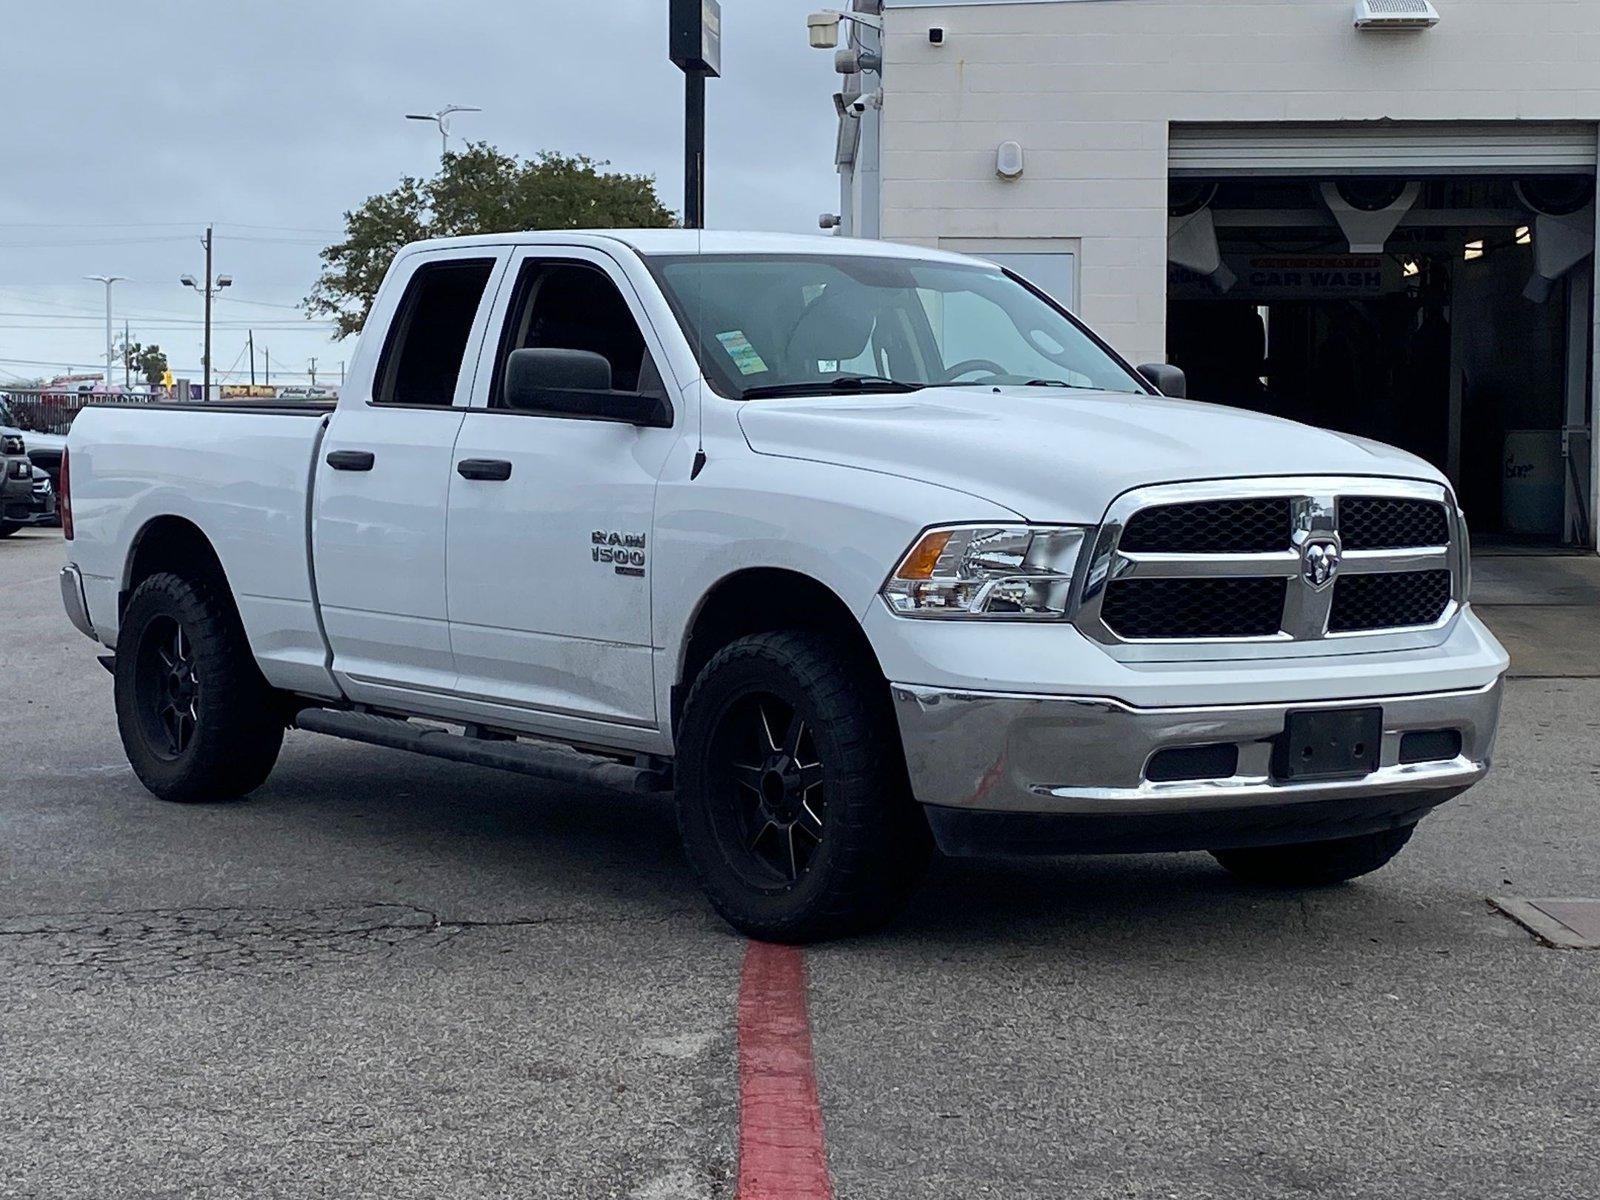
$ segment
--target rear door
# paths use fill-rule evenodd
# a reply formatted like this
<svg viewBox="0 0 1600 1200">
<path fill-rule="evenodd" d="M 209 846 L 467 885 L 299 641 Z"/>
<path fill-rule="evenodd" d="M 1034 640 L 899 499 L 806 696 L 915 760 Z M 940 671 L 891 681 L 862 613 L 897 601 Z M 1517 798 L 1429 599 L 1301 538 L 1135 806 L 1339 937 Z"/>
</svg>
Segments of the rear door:
<svg viewBox="0 0 1600 1200">
<path fill-rule="evenodd" d="M 388 329 L 380 355 L 354 372 L 331 423 L 316 468 L 313 540 L 318 597 L 337 676 L 351 698 L 375 702 L 396 698 L 397 690 L 449 693 L 455 686 L 456 670 L 449 639 L 446 602 L 446 520 L 453 447 L 470 399 L 478 353 L 508 249 L 462 248 L 409 256 L 398 269 L 406 273 L 384 291 L 392 300 L 369 317 L 368 329 Z"/>
<path fill-rule="evenodd" d="M 614 388 L 677 395 L 661 376 L 667 359 L 634 289 L 616 261 L 596 250 L 541 247 L 519 251 L 509 266 L 494 324 L 496 341 L 485 348 L 474 401 L 457 439 L 449 487 L 448 573 L 451 634 L 463 697 L 555 718 L 554 729 L 567 717 L 652 728 L 656 722 L 651 647 L 649 566 L 655 490 L 661 468 L 682 427 L 646 429 L 614 422 L 551 416 L 507 409 L 499 385 L 511 349 L 538 347 L 589 350 L 611 361 Z M 505 464 L 500 478 L 482 478 L 484 462 Z"/>
</svg>

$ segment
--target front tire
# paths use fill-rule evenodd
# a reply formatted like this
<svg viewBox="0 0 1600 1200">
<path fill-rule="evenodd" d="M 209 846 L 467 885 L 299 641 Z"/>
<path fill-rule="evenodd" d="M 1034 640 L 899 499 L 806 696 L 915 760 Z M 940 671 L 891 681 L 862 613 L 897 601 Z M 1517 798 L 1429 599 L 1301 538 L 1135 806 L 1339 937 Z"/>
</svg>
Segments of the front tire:
<svg viewBox="0 0 1600 1200">
<path fill-rule="evenodd" d="M 116 654 L 115 693 L 119 732 L 136 777 L 160 799 L 181 803 L 233 800 L 263 784 L 280 751 L 284 727 L 274 694 L 260 674 L 232 605 L 215 584 L 160 572 L 143 581 L 130 598 L 120 626 Z"/>
<path fill-rule="evenodd" d="M 884 685 L 835 639 L 812 632 L 775 632 L 742 638 L 716 653 L 696 680 L 685 705 L 677 760 L 679 824 L 688 861 L 715 908 L 737 931 L 761 940 L 801 944 L 863 931 L 887 922 L 900 910 L 927 866 L 933 844 L 924 818 L 911 795 L 897 729 Z"/>
<path fill-rule="evenodd" d="M 1265 886 L 1283 888 L 1310 888 L 1332 886 L 1374 872 L 1389 863 L 1408 843 L 1416 827 L 1412 825 L 1349 838 L 1293 845 L 1214 851 L 1213 855 L 1224 868 L 1241 880 Z"/>
</svg>

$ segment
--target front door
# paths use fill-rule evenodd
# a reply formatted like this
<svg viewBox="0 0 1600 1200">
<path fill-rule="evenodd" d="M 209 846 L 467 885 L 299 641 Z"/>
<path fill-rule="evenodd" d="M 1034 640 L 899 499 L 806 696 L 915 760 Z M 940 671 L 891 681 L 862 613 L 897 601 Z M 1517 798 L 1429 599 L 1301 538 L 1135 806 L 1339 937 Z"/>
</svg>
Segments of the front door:
<svg viewBox="0 0 1600 1200">
<path fill-rule="evenodd" d="M 660 469 L 681 428 L 642 428 L 615 422 L 541 415 L 506 408 L 499 385 L 511 349 L 560 348 L 598 352 L 610 362 L 615 390 L 669 393 L 656 364 L 666 361 L 634 289 L 613 260 L 597 251 L 543 247 L 520 252 L 512 262 L 495 323 L 499 343 L 485 349 L 474 400 L 457 438 L 449 486 L 448 575 L 451 638 L 462 696 L 528 712 L 652 728 L 656 722 L 651 649 L 650 582 L 654 496 Z"/>
<path fill-rule="evenodd" d="M 337 676 L 350 697 L 376 703 L 395 698 L 395 689 L 448 692 L 454 689 L 456 672 L 448 635 L 446 600 L 446 509 L 454 446 L 471 394 L 473 370 L 494 294 L 492 284 L 507 252 L 465 250 L 418 254 L 395 269 L 410 273 L 387 290 L 399 302 L 379 304 L 367 327 L 389 331 L 380 356 L 372 363 L 359 363 L 328 429 L 315 470 L 312 537 L 318 597 Z"/>
</svg>

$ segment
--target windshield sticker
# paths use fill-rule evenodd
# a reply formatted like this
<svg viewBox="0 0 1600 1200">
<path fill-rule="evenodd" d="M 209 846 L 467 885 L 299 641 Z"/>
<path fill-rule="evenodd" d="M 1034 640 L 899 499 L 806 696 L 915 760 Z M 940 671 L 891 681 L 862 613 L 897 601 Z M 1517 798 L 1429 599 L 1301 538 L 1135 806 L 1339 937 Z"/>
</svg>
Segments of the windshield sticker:
<svg viewBox="0 0 1600 1200">
<path fill-rule="evenodd" d="M 720 342 L 739 371 L 745 376 L 767 372 L 768 367 L 742 330 L 734 330 L 716 334 L 716 338 Z"/>
</svg>

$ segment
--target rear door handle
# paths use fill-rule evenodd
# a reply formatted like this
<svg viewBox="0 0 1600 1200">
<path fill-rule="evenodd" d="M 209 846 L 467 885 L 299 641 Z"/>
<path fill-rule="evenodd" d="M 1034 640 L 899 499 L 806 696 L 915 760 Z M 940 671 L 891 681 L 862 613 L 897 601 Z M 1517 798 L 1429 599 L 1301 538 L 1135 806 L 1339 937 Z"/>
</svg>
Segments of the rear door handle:
<svg viewBox="0 0 1600 1200">
<path fill-rule="evenodd" d="M 348 471 L 371 471 L 375 463 L 375 453 L 368 451 L 352 450 L 331 451 L 326 458 L 327 463 L 333 470 Z"/>
<path fill-rule="evenodd" d="M 491 459 L 465 459 L 458 462 L 457 471 L 464 478 L 473 480 L 494 481 L 507 481 L 512 475 L 512 465 L 510 461 Z"/>
</svg>

